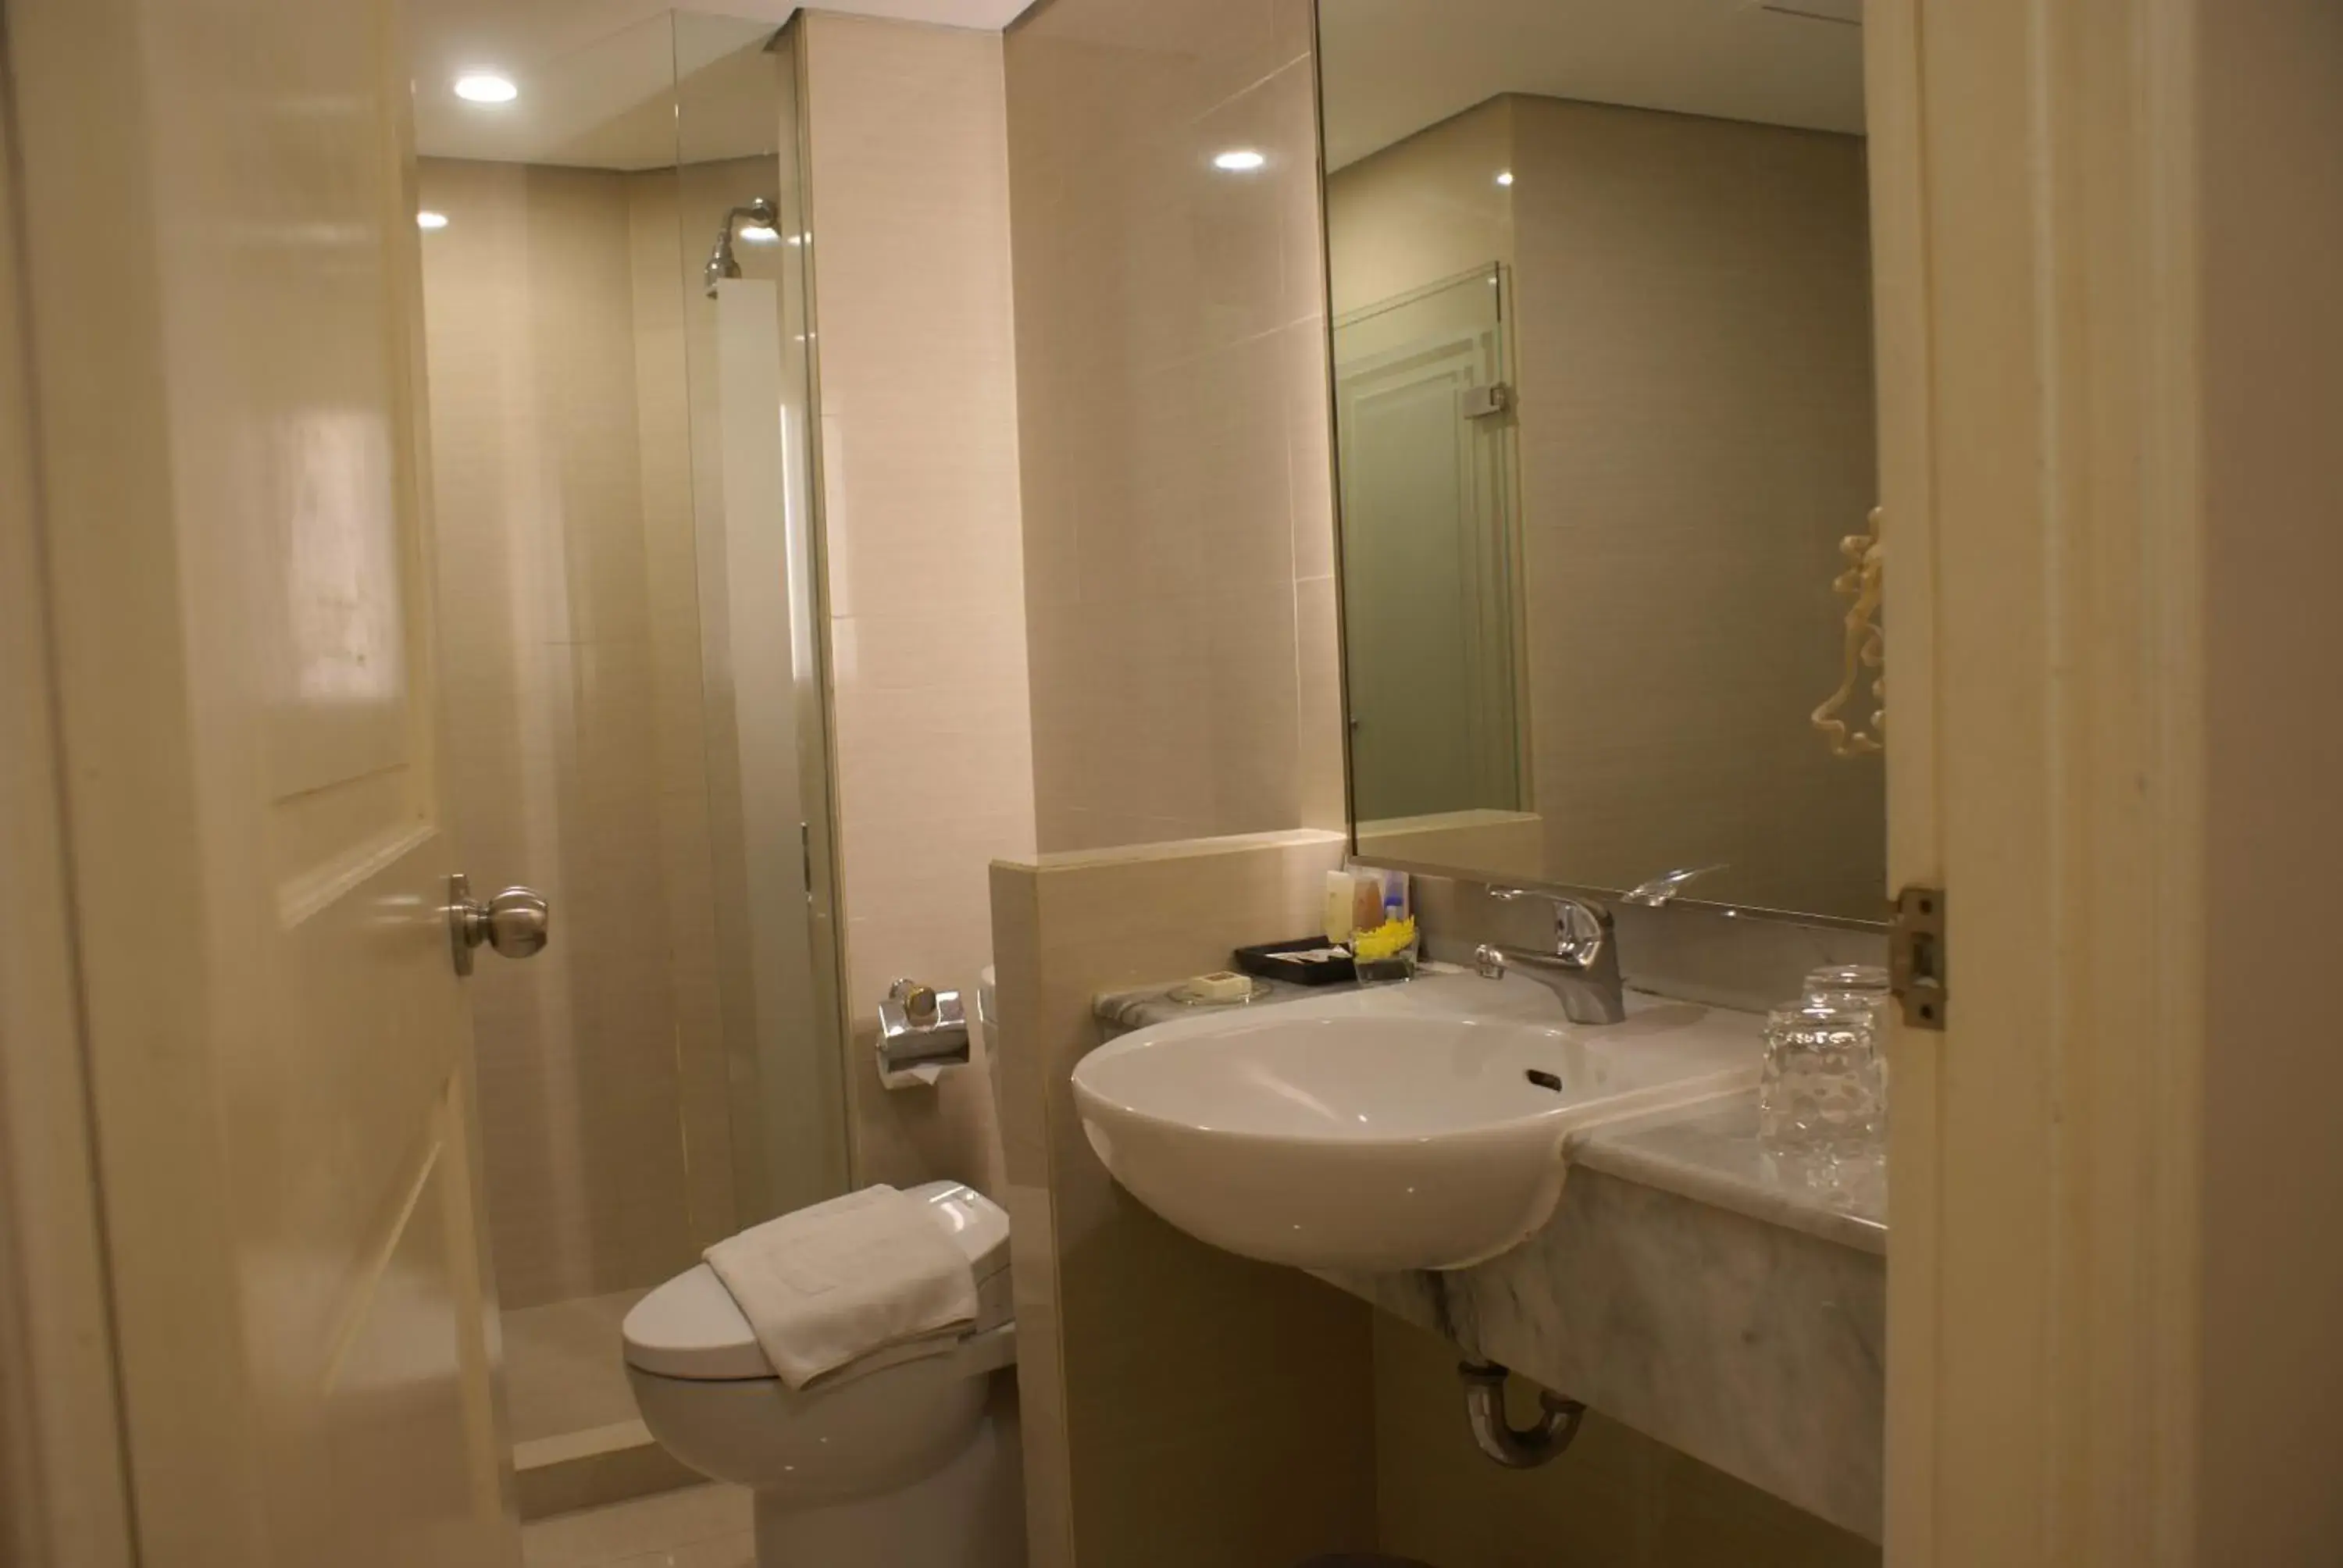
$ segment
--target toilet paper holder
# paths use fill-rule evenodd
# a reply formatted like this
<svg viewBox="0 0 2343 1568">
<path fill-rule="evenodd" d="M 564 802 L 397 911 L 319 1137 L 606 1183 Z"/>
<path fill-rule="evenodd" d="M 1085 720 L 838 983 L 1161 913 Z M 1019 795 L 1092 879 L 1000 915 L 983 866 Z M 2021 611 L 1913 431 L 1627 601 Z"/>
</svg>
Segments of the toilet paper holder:
<svg viewBox="0 0 2343 1568">
<path fill-rule="evenodd" d="M 939 990 L 909 979 L 898 979 L 880 1005 L 880 1035 L 876 1047 L 881 1081 L 890 1088 L 933 1083 L 945 1068 L 965 1065 L 970 1060 L 970 1038 L 960 992 Z"/>
</svg>

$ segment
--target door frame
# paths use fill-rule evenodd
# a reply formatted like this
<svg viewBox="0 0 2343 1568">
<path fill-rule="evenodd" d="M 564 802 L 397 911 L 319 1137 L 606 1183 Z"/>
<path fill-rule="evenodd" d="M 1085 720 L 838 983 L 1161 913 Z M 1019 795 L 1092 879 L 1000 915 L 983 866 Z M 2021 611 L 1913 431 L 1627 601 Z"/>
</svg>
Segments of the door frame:
<svg viewBox="0 0 2343 1568">
<path fill-rule="evenodd" d="M 2195 0 L 1868 0 L 1865 6 L 1890 689 L 1887 746 L 1891 880 L 1947 890 L 1951 987 L 1945 1032 L 1902 1031 L 1893 1048 L 1885 1547 L 1894 1568 L 2178 1563 L 2195 1561 L 2205 917 L 2197 168 Z"/>
</svg>

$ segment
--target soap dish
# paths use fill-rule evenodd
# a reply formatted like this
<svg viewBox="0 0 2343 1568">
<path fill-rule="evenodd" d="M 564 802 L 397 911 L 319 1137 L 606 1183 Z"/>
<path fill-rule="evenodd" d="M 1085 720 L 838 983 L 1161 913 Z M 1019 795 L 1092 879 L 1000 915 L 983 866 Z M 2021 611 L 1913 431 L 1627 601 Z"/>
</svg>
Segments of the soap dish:
<svg viewBox="0 0 2343 1568">
<path fill-rule="evenodd" d="M 1274 989 L 1264 980 L 1253 978 L 1245 994 L 1235 996 L 1212 996 L 1203 993 L 1193 981 L 1184 981 L 1172 988 L 1165 993 L 1168 1000 L 1181 1006 L 1202 1008 L 1243 1006 L 1268 997 Z"/>
</svg>

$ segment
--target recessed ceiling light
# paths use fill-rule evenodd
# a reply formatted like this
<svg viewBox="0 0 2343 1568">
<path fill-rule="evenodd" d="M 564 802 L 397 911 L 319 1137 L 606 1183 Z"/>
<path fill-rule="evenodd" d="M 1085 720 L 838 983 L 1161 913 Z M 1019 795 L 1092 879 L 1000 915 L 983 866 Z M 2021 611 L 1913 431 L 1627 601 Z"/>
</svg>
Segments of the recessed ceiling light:
<svg viewBox="0 0 2343 1568">
<path fill-rule="evenodd" d="M 1215 156 L 1212 160 L 1214 166 L 1224 171 L 1243 172 L 1256 170 L 1263 166 L 1267 160 L 1262 152 L 1249 147 L 1224 151 Z"/>
<path fill-rule="evenodd" d="M 1495 177 L 1495 183 L 1502 186 L 1511 186 L 1514 181 L 1513 174 L 1508 170 L 1500 172 Z"/>
<path fill-rule="evenodd" d="M 779 242 L 780 236 L 777 230 L 768 225 L 744 225 L 739 231 L 739 238 L 756 244 L 769 244 Z"/>
<path fill-rule="evenodd" d="M 418 228 L 425 230 L 438 230 L 447 226 L 449 220 L 445 214 L 433 210 L 426 209 L 417 212 L 416 218 Z"/>
<path fill-rule="evenodd" d="M 518 97 L 518 87 L 510 78 L 492 72 L 470 72 L 457 77 L 453 89 L 458 96 L 470 102 L 481 104 L 501 104 L 509 102 Z"/>
</svg>

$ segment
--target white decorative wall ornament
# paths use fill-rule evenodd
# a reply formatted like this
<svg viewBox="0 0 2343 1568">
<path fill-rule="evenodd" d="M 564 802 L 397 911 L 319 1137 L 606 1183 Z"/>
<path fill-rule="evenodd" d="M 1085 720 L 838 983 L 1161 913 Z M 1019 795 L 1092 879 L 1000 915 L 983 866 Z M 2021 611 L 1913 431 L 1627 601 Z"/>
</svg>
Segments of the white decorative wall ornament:
<svg viewBox="0 0 2343 1568">
<path fill-rule="evenodd" d="M 1845 537 L 1838 547 L 1848 566 L 1834 578 L 1833 590 L 1851 601 L 1845 618 L 1842 679 L 1838 688 L 1810 717 L 1835 757 L 1846 759 L 1883 751 L 1885 729 L 1884 637 L 1877 618 L 1882 594 L 1884 547 L 1880 535 L 1881 509 L 1875 507 L 1868 515 L 1866 532 Z M 1865 670 L 1876 671 L 1869 684 L 1874 705 L 1867 729 L 1853 729 L 1838 715 L 1854 700 Z"/>
</svg>

